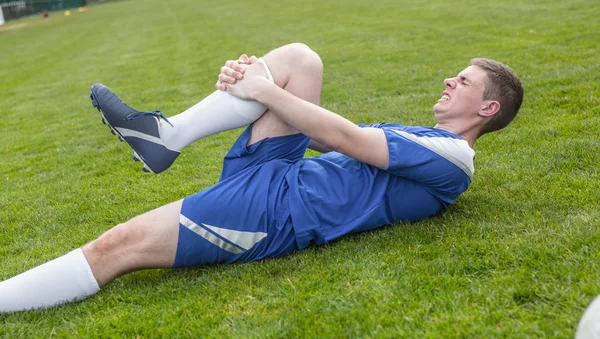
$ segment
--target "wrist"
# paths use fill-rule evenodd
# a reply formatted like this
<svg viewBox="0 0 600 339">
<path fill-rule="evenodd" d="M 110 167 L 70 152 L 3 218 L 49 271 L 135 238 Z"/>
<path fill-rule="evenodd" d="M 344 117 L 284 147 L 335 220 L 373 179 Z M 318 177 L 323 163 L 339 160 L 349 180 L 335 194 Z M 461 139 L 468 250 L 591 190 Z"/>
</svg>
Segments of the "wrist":
<svg viewBox="0 0 600 339">
<path fill-rule="evenodd" d="M 256 82 L 252 88 L 253 90 L 252 96 L 253 100 L 257 101 L 265 105 L 264 99 L 265 100 L 266 99 L 266 95 L 270 88 L 271 89 L 274 85 L 275 87 L 277 86 L 268 79 L 264 77 L 260 77 Z"/>
</svg>

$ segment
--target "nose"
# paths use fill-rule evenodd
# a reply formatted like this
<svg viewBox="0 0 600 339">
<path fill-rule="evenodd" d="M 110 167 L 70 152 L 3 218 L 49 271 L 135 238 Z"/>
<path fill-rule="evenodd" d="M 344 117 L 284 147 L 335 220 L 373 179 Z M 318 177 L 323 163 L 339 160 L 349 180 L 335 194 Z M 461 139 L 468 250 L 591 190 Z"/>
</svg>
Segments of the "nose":
<svg viewBox="0 0 600 339">
<path fill-rule="evenodd" d="M 456 87 L 456 82 L 454 78 L 448 78 L 444 80 L 444 83 L 445 87 L 450 88 L 452 89 Z"/>
</svg>

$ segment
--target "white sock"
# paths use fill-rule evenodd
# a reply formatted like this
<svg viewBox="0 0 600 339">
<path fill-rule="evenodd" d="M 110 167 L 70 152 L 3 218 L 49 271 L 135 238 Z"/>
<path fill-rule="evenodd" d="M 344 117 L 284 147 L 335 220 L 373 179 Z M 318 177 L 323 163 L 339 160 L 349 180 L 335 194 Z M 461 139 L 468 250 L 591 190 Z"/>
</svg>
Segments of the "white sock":
<svg viewBox="0 0 600 339">
<path fill-rule="evenodd" d="M 0 283 L 0 312 L 10 312 L 54 306 L 65 302 L 82 300 L 98 292 L 100 288 L 81 249 L 77 249 L 67 254 Z"/>
<path fill-rule="evenodd" d="M 179 151 L 196 140 L 220 132 L 245 126 L 255 121 L 266 111 L 266 107 L 255 101 L 241 100 L 224 91 L 217 90 L 203 100 L 182 113 L 168 118 L 173 127 L 164 121 L 160 121 L 160 131 L 161 139 L 167 148 L 177 151 Z M 262 58 L 258 60 L 264 65 L 269 78 L 273 83 L 273 78 L 269 69 Z"/>
</svg>

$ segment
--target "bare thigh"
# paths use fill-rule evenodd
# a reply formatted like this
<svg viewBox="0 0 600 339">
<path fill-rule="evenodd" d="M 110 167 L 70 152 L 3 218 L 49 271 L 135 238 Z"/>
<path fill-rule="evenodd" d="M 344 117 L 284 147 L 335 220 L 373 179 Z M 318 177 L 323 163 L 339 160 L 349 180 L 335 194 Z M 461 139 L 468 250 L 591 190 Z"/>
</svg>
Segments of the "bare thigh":
<svg viewBox="0 0 600 339">
<path fill-rule="evenodd" d="M 294 95 L 305 100 L 318 105 L 320 101 L 323 69 L 320 57 L 306 45 L 296 43 L 281 47 L 270 52 L 263 57 L 270 70 L 277 85 Z M 265 138 L 286 135 L 296 134 L 298 131 L 286 123 L 271 111 L 268 110 L 253 124 L 250 138 L 247 144 L 252 144 Z"/>
</svg>

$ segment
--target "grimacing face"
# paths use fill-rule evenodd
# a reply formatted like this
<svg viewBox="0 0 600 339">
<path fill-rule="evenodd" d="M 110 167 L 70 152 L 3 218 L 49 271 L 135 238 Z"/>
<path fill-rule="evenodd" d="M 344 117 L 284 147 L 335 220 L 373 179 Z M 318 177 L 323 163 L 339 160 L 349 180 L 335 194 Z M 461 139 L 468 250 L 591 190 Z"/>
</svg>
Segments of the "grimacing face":
<svg viewBox="0 0 600 339">
<path fill-rule="evenodd" d="M 455 78 L 448 78 L 444 80 L 445 89 L 442 94 L 442 96 L 433 107 L 434 114 L 438 122 L 475 115 L 485 106 L 483 96 L 487 75 L 484 70 L 476 66 L 471 65 L 463 70 Z"/>
</svg>

